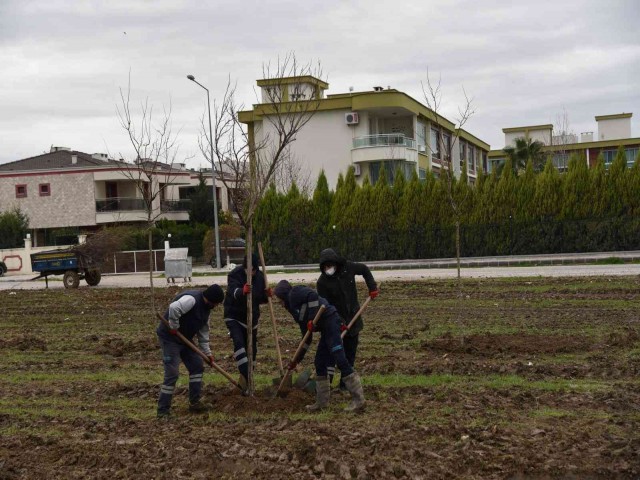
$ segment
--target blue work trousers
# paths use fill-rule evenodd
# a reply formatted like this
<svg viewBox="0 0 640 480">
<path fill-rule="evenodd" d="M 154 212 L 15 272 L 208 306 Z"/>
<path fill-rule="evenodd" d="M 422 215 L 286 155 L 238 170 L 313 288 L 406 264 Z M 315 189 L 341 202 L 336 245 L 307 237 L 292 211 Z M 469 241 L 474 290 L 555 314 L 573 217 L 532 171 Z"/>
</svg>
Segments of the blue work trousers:
<svg viewBox="0 0 640 480">
<path fill-rule="evenodd" d="M 162 385 L 158 403 L 158 413 L 169 413 L 175 388 L 179 375 L 179 368 L 181 359 L 189 373 L 189 400 L 191 404 L 197 403 L 201 397 L 204 366 L 202 358 L 177 338 L 166 338 L 159 336 L 162 351 L 164 370 L 164 380 Z"/>
</svg>

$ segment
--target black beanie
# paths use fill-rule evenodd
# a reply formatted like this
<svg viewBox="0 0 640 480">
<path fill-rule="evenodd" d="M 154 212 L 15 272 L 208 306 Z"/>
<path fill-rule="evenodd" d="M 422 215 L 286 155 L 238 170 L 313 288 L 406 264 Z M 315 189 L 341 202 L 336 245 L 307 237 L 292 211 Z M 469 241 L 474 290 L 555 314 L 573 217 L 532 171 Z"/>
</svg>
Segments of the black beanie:
<svg viewBox="0 0 640 480">
<path fill-rule="evenodd" d="M 274 294 L 279 298 L 285 301 L 292 288 L 291 284 L 286 280 L 282 280 L 280 281 L 279 281 L 274 290 Z"/>
<path fill-rule="evenodd" d="M 214 304 L 218 304 L 223 302 L 224 298 L 224 293 L 221 287 L 217 284 L 213 284 L 206 289 L 203 293 L 204 298 L 205 298 L 210 302 Z"/>
<path fill-rule="evenodd" d="M 258 256 L 254 253 L 251 255 L 252 263 L 252 269 L 255 270 L 259 269 L 259 260 Z M 247 266 L 247 259 L 246 254 L 243 261 L 243 267 L 246 268 Z"/>
</svg>

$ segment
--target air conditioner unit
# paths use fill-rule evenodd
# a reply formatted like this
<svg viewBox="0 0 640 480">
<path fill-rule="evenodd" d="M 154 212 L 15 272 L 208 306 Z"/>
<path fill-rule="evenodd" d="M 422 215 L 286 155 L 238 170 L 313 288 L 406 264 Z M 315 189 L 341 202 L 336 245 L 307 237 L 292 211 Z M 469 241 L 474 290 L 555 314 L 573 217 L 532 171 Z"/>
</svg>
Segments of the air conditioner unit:
<svg viewBox="0 0 640 480">
<path fill-rule="evenodd" d="M 354 164 L 354 172 L 355 176 L 360 176 L 361 174 L 361 165 L 359 164 Z"/>
<path fill-rule="evenodd" d="M 345 123 L 348 125 L 354 125 L 359 123 L 359 117 L 357 112 L 348 112 L 350 113 L 345 113 Z"/>
</svg>

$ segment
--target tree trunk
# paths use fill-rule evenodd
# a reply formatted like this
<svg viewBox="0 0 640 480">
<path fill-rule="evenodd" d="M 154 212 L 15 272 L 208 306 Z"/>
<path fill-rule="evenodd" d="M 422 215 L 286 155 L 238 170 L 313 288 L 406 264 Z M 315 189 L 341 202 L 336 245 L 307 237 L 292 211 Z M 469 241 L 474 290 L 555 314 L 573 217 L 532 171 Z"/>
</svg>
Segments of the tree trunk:
<svg viewBox="0 0 640 480">
<path fill-rule="evenodd" d="M 247 327 L 247 346 L 248 368 L 248 373 L 247 384 L 249 396 L 253 396 L 254 391 L 253 372 L 253 333 L 252 290 L 252 270 L 253 268 L 251 251 L 252 253 L 252 221 L 248 222 L 246 248 L 245 252 L 247 260 L 247 283 L 249 286 L 249 294 L 247 297 L 247 319 L 246 323 Z"/>
<path fill-rule="evenodd" d="M 456 237 L 455 241 L 456 243 L 456 255 L 457 271 L 457 275 L 458 283 L 461 284 L 461 264 L 460 259 L 461 255 L 460 248 L 460 221 L 458 218 L 455 223 L 456 233 L 455 231 Z"/>
<path fill-rule="evenodd" d="M 151 304 L 152 312 L 155 316 L 156 309 L 155 308 L 155 297 L 153 279 L 153 255 L 152 234 L 151 225 L 149 225 L 148 230 L 148 246 L 149 268 L 149 276 L 150 286 Z"/>
</svg>

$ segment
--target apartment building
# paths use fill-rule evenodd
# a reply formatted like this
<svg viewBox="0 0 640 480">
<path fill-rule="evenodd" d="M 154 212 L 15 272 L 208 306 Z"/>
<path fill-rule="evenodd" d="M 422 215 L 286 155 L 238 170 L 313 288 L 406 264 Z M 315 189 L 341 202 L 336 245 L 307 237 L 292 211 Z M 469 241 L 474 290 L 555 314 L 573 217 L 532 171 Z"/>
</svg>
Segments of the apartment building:
<svg viewBox="0 0 640 480">
<path fill-rule="evenodd" d="M 262 103 L 253 105 L 253 110 L 240 112 L 239 119 L 247 125 L 250 137 L 258 144 L 277 134 L 268 117 L 273 114 L 272 102 L 275 97 L 281 102 L 313 101 L 317 109 L 291 146 L 290 155 L 307 169 L 308 173 L 314 180 L 323 169 L 331 188 L 335 188 L 339 174 L 344 173 L 352 165 L 360 182 L 367 176 L 372 183 L 376 182 L 383 167 L 392 181 L 394 173 L 399 169 L 408 177 L 415 171 L 423 179 L 430 170 L 437 176 L 449 163 L 442 157 L 450 151 L 453 157 L 451 164 L 458 176 L 465 163 L 471 183 L 475 179 L 480 167 L 486 168 L 490 145 L 464 130 L 459 131 L 459 141 L 455 141 L 456 125 L 442 116 L 437 123 L 434 112 L 407 94 L 392 88 L 375 87 L 370 91 L 342 93 L 326 95 L 329 84 L 311 76 L 258 80 L 257 85 L 261 89 Z M 442 142 L 437 140 L 439 131 L 443 132 Z"/>
<path fill-rule="evenodd" d="M 610 115 L 595 116 L 596 126 L 596 132 L 590 131 L 581 133 L 579 137 L 575 134 L 565 133 L 554 135 L 554 126 L 550 124 L 504 128 L 505 140 L 505 146 L 513 146 L 516 138 L 523 137 L 542 142 L 545 146 L 543 150 L 551 154 L 555 165 L 561 172 L 566 171 L 570 155 L 574 153 L 582 154 L 591 168 L 595 165 L 600 154 L 604 157 L 605 165 L 608 166 L 613 161 L 620 146 L 624 147 L 628 166 L 632 166 L 640 150 L 640 137 L 631 138 L 631 123 L 632 113 L 622 113 Z M 489 171 L 504 161 L 506 157 L 505 152 L 501 149 L 489 151 Z"/>
<path fill-rule="evenodd" d="M 51 230 L 68 229 L 86 233 L 104 225 L 143 224 L 148 216 L 142 194 L 136 183 L 142 182 L 144 187 L 157 191 L 162 187 L 161 194 L 153 202 L 153 218 L 188 222 L 190 205 L 184 193 L 198 184 L 198 174 L 179 165 L 155 164 L 152 179 L 137 175 L 142 164 L 134 164 L 108 158 L 107 154 L 99 153 L 89 154 L 62 147 L 52 147 L 49 153 L 7 163 L 0 165 L 0 212 L 19 207 L 28 217 L 34 247 L 47 244 Z M 222 209 L 228 209 L 229 203 L 224 185 L 216 177 L 216 193 Z M 210 185 L 212 177 L 210 171 L 205 177 Z"/>
</svg>

